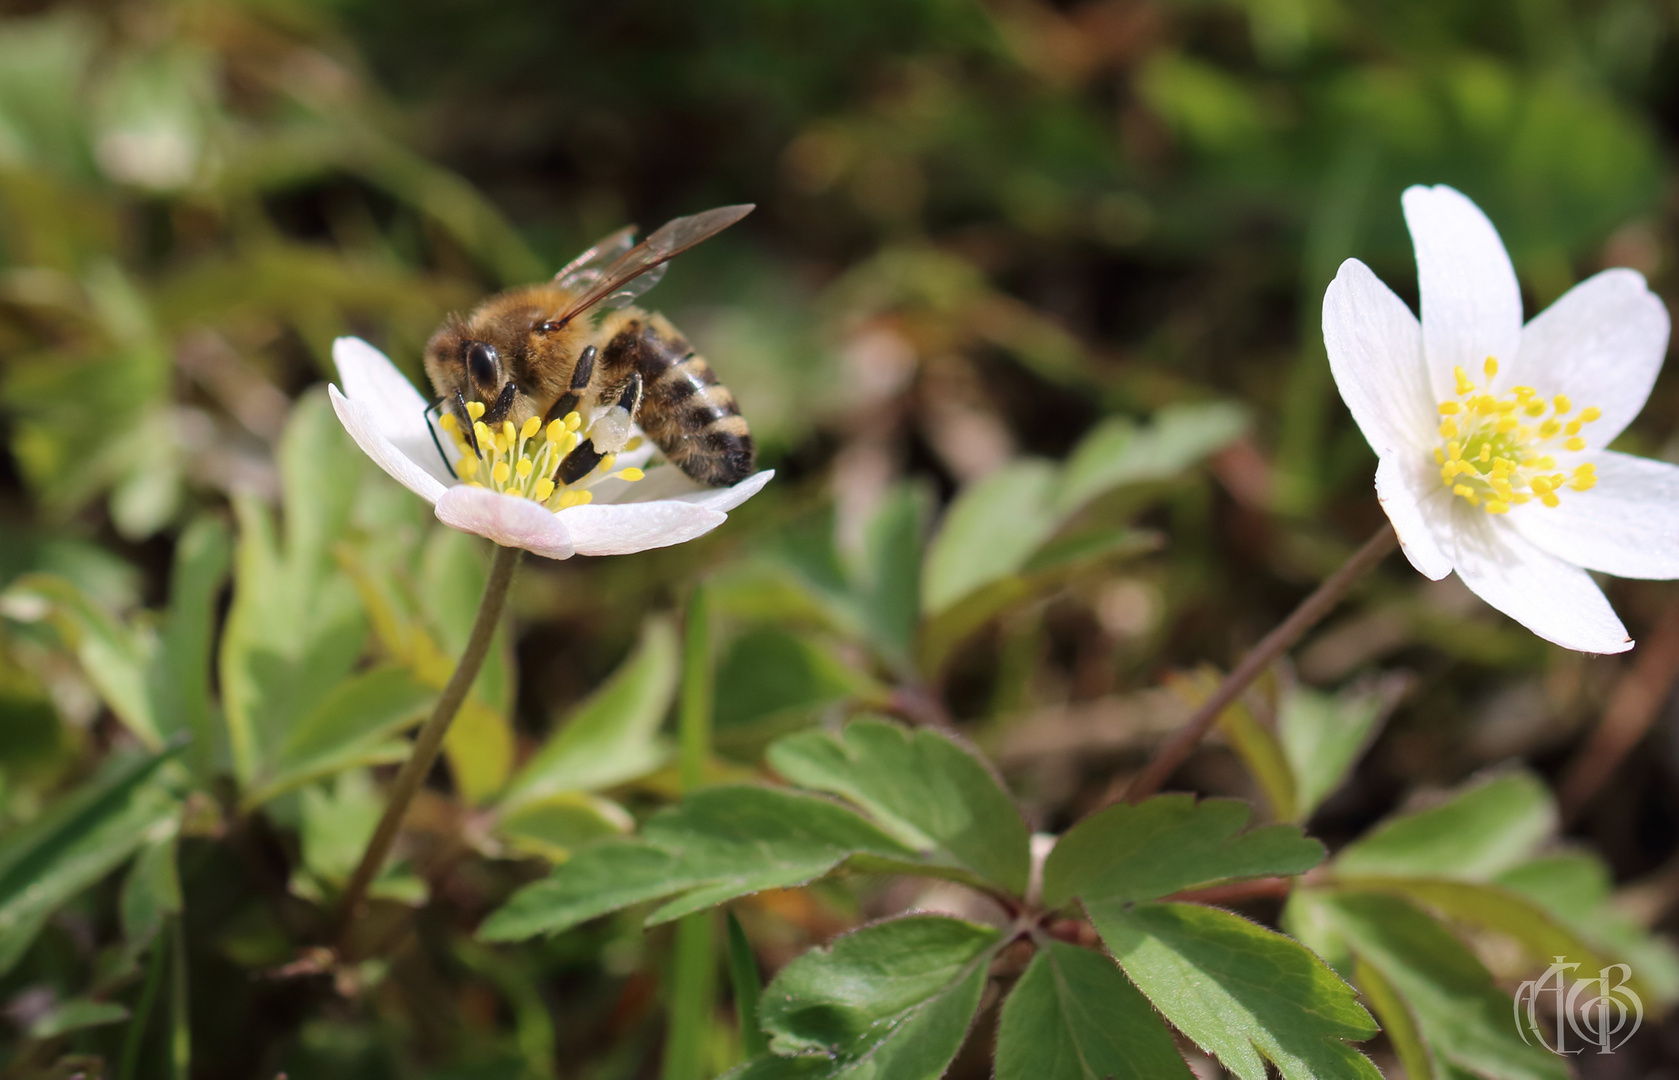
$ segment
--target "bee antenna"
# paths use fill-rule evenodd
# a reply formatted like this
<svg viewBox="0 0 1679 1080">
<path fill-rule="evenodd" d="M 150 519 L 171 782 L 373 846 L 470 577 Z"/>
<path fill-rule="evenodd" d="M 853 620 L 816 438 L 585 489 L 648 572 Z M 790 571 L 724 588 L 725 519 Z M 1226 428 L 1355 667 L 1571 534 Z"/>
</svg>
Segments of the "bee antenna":
<svg viewBox="0 0 1679 1080">
<path fill-rule="evenodd" d="M 476 456 L 482 458 L 483 454 L 476 437 L 475 427 L 471 418 L 470 412 L 467 408 L 467 403 L 461 390 L 457 388 L 455 392 L 455 397 L 460 409 L 460 415 L 465 421 L 466 435 Z"/>
<path fill-rule="evenodd" d="M 442 447 L 434 425 L 431 420 L 431 413 L 441 405 L 443 398 L 439 397 L 432 400 L 426 407 L 422 414 L 423 420 L 436 449 L 451 477 L 458 480 L 459 478 Z"/>
</svg>

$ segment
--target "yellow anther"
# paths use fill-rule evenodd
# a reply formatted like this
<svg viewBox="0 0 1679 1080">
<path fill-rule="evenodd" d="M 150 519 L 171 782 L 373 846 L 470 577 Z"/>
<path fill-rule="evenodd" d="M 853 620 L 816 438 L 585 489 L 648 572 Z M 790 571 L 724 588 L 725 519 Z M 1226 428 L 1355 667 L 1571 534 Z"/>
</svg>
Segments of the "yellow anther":
<svg viewBox="0 0 1679 1080">
<path fill-rule="evenodd" d="M 1474 401 L 1475 412 L 1484 415 L 1489 415 L 1497 410 L 1498 401 L 1489 395 L 1484 394 L 1477 397 Z"/>
<path fill-rule="evenodd" d="M 478 470 L 480 462 L 478 458 L 469 455 L 462 458 L 454 464 L 458 476 L 464 480 L 468 480 L 474 476 Z"/>
<path fill-rule="evenodd" d="M 1460 459 L 1462 455 L 1462 446 L 1460 442 L 1456 441 L 1450 441 L 1447 447 L 1447 456 L 1452 459 Z"/>
<path fill-rule="evenodd" d="M 603 456 L 597 467 L 598 471 L 604 474 L 611 472 L 616 460 L 616 455 L 610 453 Z"/>
<path fill-rule="evenodd" d="M 1454 421 L 1448 418 L 1441 423 L 1439 429 L 1439 433 L 1442 437 L 1451 438 L 1458 435 L 1458 430 Z"/>
<path fill-rule="evenodd" d="M 1466 498 L 1474 498 L 1474 490 L 1467 485 L 1461 484 L 1456 484 L 1452 490 L 1454 495 L 1460 496 Z"/>
<path fill-rule="evenodd" d="M 1508 413 L 1514 411 L 1517 405 L 1517 401 L 1505 399 L 1495 402 L 1495 408 L 1498 413 Z"/>
<path fill-rule="evenodd" d="M 1501 499 L 1488 501 L 1484 508 L 1487 513 L 1492 514 L 1501 514 L 1508 513 L 1510 509 L 1510 503 Z"/>
<path fill-rule="evenodd" d="M 1549 439 L 1555 436 L 1561 430 L 1561 426 L 1554 418 L 1546 421 L 1539 426 L 1538 432 L 1540 439 Z"/>
<path fill-rule="evenodd" d="M 1519 425 L 1518 421 L 1513 417 L 1507 416 L 1503 416 L 1497 421 L 1496 428 L 1497 432 L 1501 434 L 1507 434 L 1516 430 Z"/>
<path fill-rule="evenodd" d="M 504 420 L 501 427 L 501 434 L 503 438 L 508 444 L 512 444 L 518 437 L 518 428 L 513 424 L 511 420 Z"/>
<path fill-rule="evenodd" d="M 1511 391 L 1519 401 L 1524 403 L 1535 396 L 1537 392 L 1533 387 L 1525 386 L 1513 386 Z"/>
<path fill-rule="evenodd" d="M 645 441 L 642 436 L 637 435 L 631 438 L 625 445 L 624 450 L 627 452 L 632 452 L 639 449 L 643 445 Z"/>
<path fill-rule="evenodd" d="M 1516 493 L 1511 500 L 1514 504 L 1519 505 L 1524 504 L 1531 501 L 1531 496 L 1523 493 Z"/>
<path fill-rule="evenodd" d="M 576 411 L 572 411 L 563 418 L 566 428 L 571 431 L 575 432 L 580 428 L 582 421 L 582 416 Z"/>
<path fill-rule="evenodd" d="M 1489 379 L 1497 375 L 1498 367 L 1498 363 L 1495 357 L 1489 356 L 1484 360 L 1483 369 L 1486 375 Z"/>
<path fill-rule="evenodd" d="M 457 432 L 458 426 L 458 422 L 454 414 L 446 412 L 441 415 L 438 422 L 440 428 L 446 432 L 453 434 Z"/>
<path fill-rule="evenodd" d="M 1476 386 L 1470 381 L 1464 368 L 1458 366 L 1453 369 L 1456 382 L 1456 392 L 1460 397 L 1472 393 Z"/>
<path fill-rule="evenodd" d="M 480 489 L 484 489 L 484 485 L 480 482 L 474 480 L 467 483 L 467 486 Z"/>
<path fill-rule="evenodd" d="M 517 463 L 515 470 L 518 476 L 522 479 L 528 478 L 532 473 L 534 469 L 534 465 L 530 459 L 522 456 Z"/>
<path fill-rule="evenodd" d="M 1459 403 L 1451 401 L 1447 401 L 1439 404 L 1438 409 L 1439 413 L 1446 415 L 1454 415 L 1461 412 L 1462 407 Z"/>
<path fill-rule="evenodd" d="M 1554 494 L 1546 494 L 1540 497 L 1542 502 L 1547 507 L 1554 508 L 1560 504 L 1560 500 L 1558 496 Z"/>
<path fill-rule="evenodd" d="M 626 467 L 617 474 L 622 480 L 633 482 L 641 480 L 645 474 L 643 470 L 637 467 Z"/>
<path fill-rule="evenodd" d="M 580 444 L 581 438 L 574 430 L 567 433 L 562 442 L 558 444 L 559 448 L 559 453 L 562 457 L 568 454 L 577 448 Z"/>
<path fill-rule="evenodd" d="M 541 420 L 534 416 L 525 421 L 520 430 L 520 438 L 529 439 L 535 435 L 541 428 Z"/>
<path fill-rule="evenodd" d="M 1556 414 L 1560 416 L 1569 412 L 1572 408 L 1572 403 L 1566 395 L 1558 394 L 1553 399 L 1553 404 Z"/>
<path fill-rule="evenodd" d="M 1571 482 L 1570 486 L 1579 491 L 1587 491 L 1594 487 L 1596 482 L 1596 477 L 1592 474 L 1586 474 L 1582 475 L 1577 475 Z"/>
<path fill-rule="evenodd" d="M 507 462 L 503 461 L 496 463 L 493 467 L 492 472 L 492 476 L 496 483 L 501 484 L 505 484 L 511 473 L 511 468 Z"/>
<path fill-rule="evenodd" d="M 486 410 L 484 402 L 474 401 L 466 403 L 466 409 L 469 419 L 476 422 L 483 416 Z"/>
<path fill-rule="evenodd" d="M 1547 470 L 1556 468 L 1556 463 L 1554 457 L 1548 455 L 1539 458 L 1535 464 L 1538 468 Z"/>
<path fill-rule="evenodd" d="M 1566 478 L 1562 472 L 1552 473 L 1549 478 L 1553 488 L 1561 487 Z"/>
<path fill-rule="evenodd" d="M 1579 451 L 1584 449 L 1586 445 L 1585 441 L 1582 437 L 1576 436 L 1565 440 L 1564 445 L 1565 449 L 1572 451 Z"/>
<path fill-rule="evenodd" d="M 1489 462 L 1491 457 L 1491 447 L 1490 443 L 1483 443 L 1478 454 L 1478 460 L 1483 463 Z"/>
<path fill-rule="evenodd" d="M 1578 419 L 1566 423 L 1565 431 L 1569 436 L 1578 435 L 1582 427 L 1582 421 Z"/>
<path fill-rule="evenodd" d="M 1541 496 L 1549 494 L 1554 486 L 1550 482 L 1545 476 L 1534 476 L 1530 482 L 1530 486 L 1535 493 Z"/>
<path fill-rule="evenodd" d="M 1437 464 L 1444 464 L 1446 459 L 1444 452 L 1441 448 L 1437 447 L 1433 450 L 1434 459 Z"/>
<path fill-rule="evenodd" d="M 590 504 L 593 498 L 593 492 L 586 490 L 570 490 L 561 495 L 558 509 L 566 509 L 571 507 Z"/>
<path fill-rule="evenodd" d="M 532 492 L 532 498 L 538 502 L 546 502 L 552 495 L 556 485 L 553 480 L 545 477 L 537 482 Z"/>
<path fill-rule="evenodd" d="M 1579 416 L 1579 422 L 1590 423 L 1600 418 L 1602 414 L 1601 409 L 1595 406 L 1591 406 L 1583 410 Z"/>
<path fill-rule="evenodd" d="M 1575 470 L 1575 474 L 1586 473 L 1595 473 L 1595 463 L 1587 461 L 1578 465 Z"/>
<path fill-rule="evenodd" d="M 488 427 L 480 421 L 475 421 L 473 428 L 479 446 L 494 449 L 494 439 Z"/>
<path fill-rule="evenodd" d="M 1547 407 L 1543 401 L 1536 400 L 1528 403 L 1525 408 L 1526 415 L 1537 418 L 1544 415 Z"/>
</svg>

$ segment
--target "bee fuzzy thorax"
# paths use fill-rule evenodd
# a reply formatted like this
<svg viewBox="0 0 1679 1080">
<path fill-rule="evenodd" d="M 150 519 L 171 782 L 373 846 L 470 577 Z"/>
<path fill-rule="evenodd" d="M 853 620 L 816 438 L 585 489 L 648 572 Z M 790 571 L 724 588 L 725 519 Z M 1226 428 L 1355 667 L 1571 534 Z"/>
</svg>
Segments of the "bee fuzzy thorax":
<svg viewBox="0 0 1679 1080">
<path fill-rule="evenodd" d="M 620 443 L 625 456 L 638 464 L 625 464 L 616 453 L 597 454 L 591 442 L 599 421 L 584 434 L 584 419 L 576 410 L 545 425 L 534 416 L 519 424 L 507 419 L 493 427 L 483 420 L 488 407 L 483 401 L 468 401 L 465 408 L 471 423 L 470 438 L 453 412 L 444 412 L 438 425 L 451 440 L 458 455 L 452 466 L 457 476 L 467 485 L 533 501 L 555 511 L 592 502 L 594 486 L 609 477 L 634 483 L 644 476 L 638 462 L 644 462 L 650 449 L 640 436 L 632 435 Z"/>
</svg>

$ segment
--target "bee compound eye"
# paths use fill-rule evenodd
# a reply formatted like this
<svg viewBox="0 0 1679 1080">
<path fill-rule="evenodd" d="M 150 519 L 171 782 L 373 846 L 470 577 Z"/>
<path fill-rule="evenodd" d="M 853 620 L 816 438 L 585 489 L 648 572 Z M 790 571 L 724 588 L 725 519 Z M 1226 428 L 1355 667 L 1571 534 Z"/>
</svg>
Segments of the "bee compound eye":
<svg viewBox="0 0 1679 1080">
<path fill-rule="evenodd" d="M 475 383 L 481 386 L 495 386 L 499 381 L 499 356 L 494 346 L 482 341 L 471 341 L 466 344 L 465 355 L 469 373 Z"/>
</svg>

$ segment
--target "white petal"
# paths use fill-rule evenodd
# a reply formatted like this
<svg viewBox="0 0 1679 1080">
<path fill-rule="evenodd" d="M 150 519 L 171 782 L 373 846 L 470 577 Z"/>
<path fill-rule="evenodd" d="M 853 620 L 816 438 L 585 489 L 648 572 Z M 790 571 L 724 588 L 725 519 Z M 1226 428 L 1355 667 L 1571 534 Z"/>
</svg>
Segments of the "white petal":
<svg viewBox="0 0 1679 1080">
<path fill-rule="evenodd" d="M 1342 397 L 1372 448 L 1381 456 L 1438 442 L 1436 403 L 1423 357 L 1420 325 L 1405 304 L 1360 261 L 1347 259 L 1326 291 L 1323 306 L 1323 334 L 1333 376 Z"/>
<path fill-rule="evenodd" d="M 1520 341 L 1522 310 L 1518 283 L 1510 259 L 1492 223 L 1474 203 L 1456 190 L 1443 185 L 1432 187 L 1412 186 L 1403 193 L 1402 204 L 1418 265 L 1423 345 L 1438 401 L 1455 397 L 1454 366 L 1462 366 L 1477 383 L 1481 382 L 1484 360 L 1490 355 L 1506 365 L 1515 359 Z"/>
<path fill-rule="evenodd" d="M 1537 546 L 1555 556 L 1576 565 L 1622 577 L 1665 580 L 1679 578 L 1679 466 L 1609 451 L 1594 453 L 1598 483 L 1585 493 L 1563 488 L 1559 506 L 1550 509 L 1535 502 L 1518 508 L 1509 515 L 1511 524 Z"/>
<path fill-rule="evenodd" d="M 528 499 L 498 493 L 488 489 L 462 485 L 449 489 L 437 503 L 435 512 L 438 519 L 453 528 L 483 536 L 503 546 L 521 548 L 552 559 L 569 559 L 576 551 L 570 531 L 559 515 Z"/>
<path fill-rule="evenodd" d="M 1379 462 L 1375 482 L 1379 502 L 1398 535 L 1401 549 L 1414 567 L 1430 580 L 1440 580 L 1452 572 L 1449 494 L 1438 482 L 1438 475 L 1433 469 L 1406 465 L 1405 458 L 1384 455 Z"/>
<path fill-rule="evenodd" d="M 439 457 L 439 445 L 454 449 L 445 439 L 434 440 L 425 416 L 427 401 L 383 353 L 359 338 L 341 337 L 334 341 L 333 355 L 345 396 L 365 409 L 385 439 L 444 485 L 456 482 Z"/>
<path fill-rule="evenodd" d="M 1481 598 L 1539 636 L 1563 647 L 1589 653 L 1618 653 L 1630 649 L 1633 643 L 1604 595 L 1586 571 L 1545 552 L 1528 542 L 1511 525 L 1455 499 L 1456 570 L 1464 583 Z"/>
<path fill-rule="evenodd" d="M 577 506 L 560 511 L 557 515 L 569 533 L 577 553 L 585 555 L 627 554 L 686 542 L 709 532 L 726 520 L 726 514 L 681 501 L 663 500 L 658 502 Z"/>
<path fill-rule="evenodd" d="M 437 503 L 445 491 L 445 484 L 432 473 L 416 464 L 383 434 L 371 410 L 361 403 L 348 399 L 334 386 L 328 386 L 329 397 L 341 422 L 361 449 L 385 471 L 410 490 L 431 503 Z"/>
<path fill-rule="evenodd" d="M 1510 373 L 1515 384 L 1531 385 L 1547 398 L 1560 393 L 1572 398 L 1576 410 L 1592 405 L 1602 409 L 1603 417 L 1582 429 L 1589 447 L 1606 446 L 1642 409 L 1661 367 L 1669 338 L 1670 318 L 1664 303 L 1647 289 L 1643 276 L 1629 269 L 1613 269 L 1599 273 L 1572 288 L 1524 328 L 1518 358 Z"/>
<path fill-rule="evenodd" d="M 773 470 L 760 471 L 729 488 L 711 488 L 698 484 L 674 466 L 664 465 L 648 471 L 642 480 L 631 483 L 620 481 L 604 481 L 593 489 L 596 503 L 605 502 L 623 504 L 670 500 L 680 501 L 723 512 L 736 508 L 758 492 L 775 475 Z"/>
</svg>

